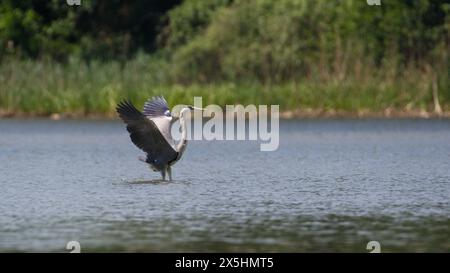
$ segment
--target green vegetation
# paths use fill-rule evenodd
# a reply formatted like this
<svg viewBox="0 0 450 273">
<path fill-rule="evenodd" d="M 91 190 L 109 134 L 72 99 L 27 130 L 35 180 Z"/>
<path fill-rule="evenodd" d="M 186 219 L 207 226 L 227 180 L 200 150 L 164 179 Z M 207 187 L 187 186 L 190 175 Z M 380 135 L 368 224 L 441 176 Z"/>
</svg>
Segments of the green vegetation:
<svg viewBox="0 0 450 273">
<path fill-rule="evenodd" d="M 423 111 L 441 113 L 450 112 L 450 5 L 445 1 L 382 1 L 382 6 L 368 6 L 365 1 L 295 0 L 221 0 L 215 1 L 187 0 L 180 4 L 176 1 L 163 7 L 154 4 L 125 4 L 129 12 L 124 23 L 116 28 L 107 28 L 112 18 L 101 16 L 101 5 L 114 9 L 101 1 L 93 1 L 78 10 L 58 6 L 57 1 L 47 7 L 52 17 L 45 19 L 48 13 L 39 13 L 39 9 L 6 1 L 0 5 L 0 114 L 36 114 L 47 115 L 52 113 L 101 114 L 113 114 L 116 103 L 126 97 L 141 105 L 149 96 L 163 94 L 171 104 L 191 102 L 193 96 L 202 96 L 204 103 L 222 105 L 239 103 L 246 104 L 279 104 L 282 111 L 369 113 L 380 113 L 390 111 L 405 113 Z M 146 33 L 139 18 L 145 18 L 145 8 L 161 10 L 159 17 L 151 20 L 159 23 Z M 103 32 L 88 28 L 91 24 L 79 23 L 80 18 L 97 20 Z"/>
<path fill-rule="evenodd" d="M 105 62 L 92 62 L 89 66 L 82 61 L 72 60 L 65 64 L 57 64 L 53 62 L 19 61 L 9 61 L 7 65 L 0 66 L 0 104 L 3 114 L 14 113 L 22 113 L 46 115 L 53 113 L 74 113 L 79 115 L 92 114 L 113 114 L 117 101 L 128 98 L 141 105 L 149 96 L 164 94 L 172 105 L 180 103 L 192 103 L 193 96 L 202 96 L 205 104 L 212 103 L 222 105 L 238 103 L 247 104 L 279 104 L 282 111 L 302 109 L 308 109 L 328 111 L 342 111 L 355 113 L 360 111 L 381 112 L 388 108 L 403 111 L 422 109 L 432 111 L 432 86 L 428 80 L 430 76 L 421 71 L 410 70 L 408 75 L 401 80 L 394 78 L 390 79 L 368 76 L 357 79 L 331 80 L 323 81 L 316 79 L 298 82 L 294 81 L 270 85 L 258 83 L 239 83 L 225 82 L 182 85 L 168 82 L 165 70 L 168 64 L 148 55 L 141 55 L 123 65 L 118 61 Z M 443 92 L 440 95 L 441 104 L 449 111 L 450 95 Z M 443 84 L 438 85 L 443 88 Z"/>
</svg>

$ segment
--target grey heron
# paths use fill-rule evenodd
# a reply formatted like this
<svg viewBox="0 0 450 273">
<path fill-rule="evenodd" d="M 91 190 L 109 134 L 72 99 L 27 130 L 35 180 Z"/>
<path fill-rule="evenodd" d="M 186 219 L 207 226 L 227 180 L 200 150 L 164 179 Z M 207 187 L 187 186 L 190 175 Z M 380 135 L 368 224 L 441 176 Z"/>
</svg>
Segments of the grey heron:
<svg viewBox="0 0 450 273">
<path fill-rule="evenodd" d="M 166 180 L 166 174 L 168 174 L 170 180 L 172 180 L 171 166 L 179 160 L 186 149 L 187 141 L 186 121 L 185 118 L 186 113 L 192 110 L 203 110 L 203 109 L 190 106 L 182 108 L 179 115 L 181 130 L 181 139 L 177 144 L 172 137 L 170 127 L 171 129 L 172 116 L 166 101 L 162 96 L 150 98 L 144 105 L 143 112 L 140 112 L 129 100 L 123 101 L 118 104 L 116 109 L 121 119 L 125 122 L 132 141 L 135 145 L 146 153 L 146 157 L 140 156 L 138 159 L 148 164 L 154 171 L 158 171 L 162 174 L 162 179 Z"/>
</svg>

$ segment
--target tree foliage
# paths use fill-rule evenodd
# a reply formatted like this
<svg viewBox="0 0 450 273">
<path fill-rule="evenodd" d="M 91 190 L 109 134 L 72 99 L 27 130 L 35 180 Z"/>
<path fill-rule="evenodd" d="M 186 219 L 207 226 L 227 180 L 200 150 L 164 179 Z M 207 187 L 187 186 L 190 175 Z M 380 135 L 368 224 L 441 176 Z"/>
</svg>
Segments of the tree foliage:
<svg viewBox="0 0 450 273">
<path fill-rule="evenodd" d="M 166 73 L 169 78 L 182 83 L 228 81 L 256 81 L 265 83 L 295 81 L 304 77 L 320 79 L 330 77 L 342 79 L 351 75 L 358 77 L 381 71 L 386 74 L 396 75 L 408 67 L 429 67 L 436 71 L 448 69 L 450 21 L 450 5 L 447 0 L 382 1 L 382 6 L 369 6 L 364 0 L 210 0 L 185 0 L 180 5 L 180 0 L 132 1 L 81 0 L 81 6 L 68 6 L 64 0 L 3 0 L 0 4 L 0 58 L 10 55 L 25 58 L 49 58 L 59 61 L 65 61 L 72 55 L 84 60 L 113 60 L 124 61 L 133 57 L 136 52 L 142 51 L 163 57 L 170 65 Z"/>
<path fill-rule="evenodd" d="M 434 1 L 383 1 L 381 6 L 368 6 L 365 1 L 350 0 L 344 1 L 317 0 L 313 1 L 283 0 L 278 1 L 264 0 L 238 0 L 230 4 L 213 9 L 210 22 L 199 31 L 196 24 L 176 24 L 169 25 L 178 46 L 173 53 L 173 74 L 180 82 L 199 81 L 234 80 L 247 79 L 266 82 L 280 82 L 306 76 L 313 77 L 319 74 L 345 75 L 349 69 L 357 69 L 362 66 L 372 66 L 379 67 L 386 65 L 400 69 L 403 66 L 420 64 L 448 57 L 449 41 L 449 5 L 446 0 Z M 189 22 L 191 17 L 191 5 L 197 1 L 187 1 L 170 13 L 170 20 Z M 188 39 L 177 39 L 179 33 L 189 33 Z"/>
<path fill-rule="evenodd" d="M 86 59 L 127 59 L 140 50 L 151 52 L 156 50 L 156 39 L 164 20 L 167 11 L 181 1 L 171 0 L 147 1 L 143 0 L 131 1 L 81 0 L 81 6 L 70 6 L 63 0 L 26 0 L 22 1 L 4 0 L 0 3 L 0 57 L 6 54 L 10 54 L 30 58 L 49 57 L 58 60 L 65 60 L 68 56 L 77 55 Z"/>
</svg>

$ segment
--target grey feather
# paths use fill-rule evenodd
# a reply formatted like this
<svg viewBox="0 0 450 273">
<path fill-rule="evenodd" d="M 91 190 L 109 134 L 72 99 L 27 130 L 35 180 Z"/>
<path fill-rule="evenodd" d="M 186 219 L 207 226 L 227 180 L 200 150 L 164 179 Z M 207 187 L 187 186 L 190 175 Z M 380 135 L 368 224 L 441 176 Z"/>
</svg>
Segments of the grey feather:
<svg viewBox="0 0 450 273">
<path fill-rule="evenodd" d="M 165 116 L 169 117 L 171 116 L 169 108 L 167 103 L 163 96 L 156 96 L 158 97 L 153 97 L 147 101 L 144 105 L 144 107 L 143 112 L 145 116 L 152 118 L 156 117 Z"/>
</svg>

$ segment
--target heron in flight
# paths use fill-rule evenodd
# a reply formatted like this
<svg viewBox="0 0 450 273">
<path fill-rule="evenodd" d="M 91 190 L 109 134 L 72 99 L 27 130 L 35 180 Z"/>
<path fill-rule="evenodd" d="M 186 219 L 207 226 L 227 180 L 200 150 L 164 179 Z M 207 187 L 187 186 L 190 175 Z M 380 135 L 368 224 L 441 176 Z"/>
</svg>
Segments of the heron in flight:
<svg viewBox="0 0 450 273">
<path fill-rule="evenodd" d="M 190 106 L 185 107 L 181 110 L 179 115 L 181 130 L 181 138 L 179 142 L 175 143 L 170 132 L 172 116 L 166 101 L 162 96 L 150 98 L 144 105 L 143 112 L 141 112 L 129 101 L 123 101 L 118 104 L 116 109 L 120 117 L 127 125 L 127 129 L 130 134 L 130 138 L 135 145 L 146 153 L 146 157 L 140 155 L 139 160 L 149 164 L 150 168 L 161 173 L 163 181 L 168 174 L 169 180 L 172 180 L 171 166 L 179 160 L 186 148 L 187 142 L 187 136 L 185 115 L 192 110 L 203 110 L 203 109 Z"/>
</svg>

